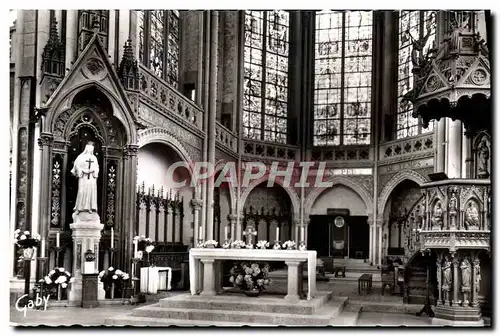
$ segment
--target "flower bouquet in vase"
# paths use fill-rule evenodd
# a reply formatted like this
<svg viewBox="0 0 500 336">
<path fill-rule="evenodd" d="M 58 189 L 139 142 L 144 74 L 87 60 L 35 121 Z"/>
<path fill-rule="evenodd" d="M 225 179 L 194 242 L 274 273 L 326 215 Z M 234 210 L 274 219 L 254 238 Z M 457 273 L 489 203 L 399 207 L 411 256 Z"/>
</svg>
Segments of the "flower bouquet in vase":
<svg viewBox="0 0 500 336">
<path fill-rule="evenodd" d="M 74 283 L 74 279 L 69 272 L 62 267 L 58 267 L 50 271 L 47 276 L 44 277 L 44 284 L 47 289 L 51 299 L 59 301 L 67 297 L 67 289 L 70 283 Z"/>
<path fill-rule="evenodd" d="M 296 243 L 293 241 L 289 240 L 287 241 L 282 245 L 284 249 L 290 250 L 294 250 L 296 247 Z"/>
<path fill-rule="evenodd" d="M 125 285 L 130 278 L 129 274 L 122 271 L 113 267 L 109 267 L 108 269 L 100 272 L 98 277 L 101 282 L 103 282 L 104 288 L 106 292 L 106 298 L 114 299 L 117 295 L 123 297 Z"/>
<path fill-rule="evenodd" d="M 244 242 L 241 240 L 235 240 L 235 241 L 231 243 L 231 247 L 235 249 L 240 249 L 246 246 L 245 242 Z"/>
<path fill-rule="evenodd" d="M 265 240 L 261 240 L 257 242 L 256 246 L 260 249 L 265 249 L 269 247 L 269 242 L 268 242 Z"/>
<path fill-rule="evenodd" d="M 266 288 L 271 282 L 269 278 L 269 263 L 247 262 L 243 262 L 239 264 L 236 262 L 230 271 L 230 276 L 229 280 L 233 285 L 241 288 L 247 296 L 259 296 L 262 290 L 265 290 Z"/>
<path fill-rule="evenodd" d="M 203 245 L 204 248 L 216 248 L 218 244 L 218 242 L 214 240 L 208 240 L 204 242 Z"/>
<path fill-rule="evenodd" d="M 40 235 L 30 233 L 30 231 L 25 231 L 21 232 L 18 228 L 14 233 L 14 243 L 19 247 L 23 249 L 23 258 L 26 260 L 32 260 L 34 253 L 34 249 L 40 245 Z"/>
</svg>

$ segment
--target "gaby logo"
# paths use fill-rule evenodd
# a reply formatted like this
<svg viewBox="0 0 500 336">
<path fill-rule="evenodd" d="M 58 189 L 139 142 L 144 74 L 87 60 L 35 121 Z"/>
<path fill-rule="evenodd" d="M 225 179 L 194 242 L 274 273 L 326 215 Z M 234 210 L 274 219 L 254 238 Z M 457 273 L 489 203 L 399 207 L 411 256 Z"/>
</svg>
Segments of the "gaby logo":
<svg viewBox="0 0 500 336">
<path fill-rule="evenodd" d="M 47 309 L 47 307 L 49 299 L 49 295 L 45 296 L 46 297 L 40 296 L 37 292 L 35 299 L 36 300 L 26 300 L 29 294 L 25 294 L 18 299 L 15 304 L 15 307 L 17 311 L 23 312 L 24 316 L 25 317 L 26 317 L 27 311 L 28 309 L 32 309 L 40 307 L 43 307 L 43 311 Z"/>
<path fill-rule="evenodd" d="M 215 177 L 215 169 L 214 165 L 208 162 L 197 162 L 190 164 L 183 161 L 178 161 L 171 165 L 166 172 L 166 176 L 168 183 L 173 188 L 180 188 L 188 186 L 194 187 L 204 182 L 212 180 L 214 183 L 214 187 L 220 187 L 224 182 L 233 187 L 239 184 L 242 187 L 248 187 L 251 181 L 257 180 L 267 176 L 267 186 L 272 187 L 278 178 L 282 187 L 329 187 L 334 186 L 332 182 L 324 181 L 326 162 L 288 162 L 286 165 L 281 162 L 272 162 L 270 166 L 260 162 L 245 162 L 238 172 L 235 162 L 226 162 L 218 174 L 217 180 Z M 179 181 L 175 181 L 173 177 L 176 170 L 181 167 L 190 171 L 192 175 L 189 183 L 186 179 Z"/>
</svg>

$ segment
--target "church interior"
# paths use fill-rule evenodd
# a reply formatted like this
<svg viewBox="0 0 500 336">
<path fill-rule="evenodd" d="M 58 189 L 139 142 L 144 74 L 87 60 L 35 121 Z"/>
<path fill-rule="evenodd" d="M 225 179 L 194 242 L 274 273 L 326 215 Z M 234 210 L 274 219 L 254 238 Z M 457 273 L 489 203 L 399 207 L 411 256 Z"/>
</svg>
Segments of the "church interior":
<svg viewBox="0 0 500 336">
<path fill-rule="evenodd" d="M 23 10 L 11 11 L 10 42 L 10 222 L 9 267 L 12 323 L 160 326 L 177 325 L 349 325 L 459 325 L 490 326 L 492 317 L 491 212 L 492 134 L 491 78 L 492 20 L 489 10 Z M 291 163 L 308 178 L 314 174 L 299 163 L 323 166 L 323 184 L 291 184 L 279 176 L 270 187 L 268 172 L 242 185 L 240 177 L 255 162 L 284 169 Z M 197 162 L 205 162 L 214 167 L 211 178 L 195 184 Z M 245 274 L 255 274 L 258 293 L 236 290 Z M 237 182 L 214 183 L 228 165 L 236 168 Z M 48 306 L 22 310 L 36 295 L 48 295 Z M 241 271 L 238 262 L 248 261 Z"/>
</svg>

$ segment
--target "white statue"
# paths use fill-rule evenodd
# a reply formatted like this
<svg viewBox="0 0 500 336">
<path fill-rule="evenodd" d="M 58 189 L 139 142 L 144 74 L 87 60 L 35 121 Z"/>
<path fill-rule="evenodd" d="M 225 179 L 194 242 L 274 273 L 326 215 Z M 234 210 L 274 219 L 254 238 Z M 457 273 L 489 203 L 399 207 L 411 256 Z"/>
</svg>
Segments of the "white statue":
<svg viewBox="0 0 500 336">
<path fill-rule="evenodd" d="M 97 212 L 97 179 L 99 172 L 99 167 L 97 158 L 94 154 L 94 147 L 92 142 L 89 142 L 86 146 L 84 150 L 76 159 L 71 173 L 75 176 L 79 178 L 77 196 L 74 209 L 75 214 L 79 214 L 81 212 L 88 212 L 90 213 Z"/>
</svg>

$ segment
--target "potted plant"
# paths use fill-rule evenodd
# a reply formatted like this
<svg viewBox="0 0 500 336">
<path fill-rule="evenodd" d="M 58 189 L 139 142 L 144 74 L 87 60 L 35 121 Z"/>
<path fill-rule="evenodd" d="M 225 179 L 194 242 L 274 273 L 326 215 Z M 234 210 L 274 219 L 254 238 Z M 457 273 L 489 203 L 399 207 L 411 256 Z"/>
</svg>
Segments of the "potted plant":
<svg viewBox="0 0 500 336">
<path fill-rule="evenodd" d="M 129 274 L 122 271 L 113 267 L 109 267 L 108 269 L 100 272 L 98 276 L 101 282 L 103 282 L 106 293 L 107 298 L 113 299 L 119 294 L 118 296 L 123 296 L 124 285 L 130 278 Z"/>
<path fill-rule="evenodd" d="M 46 287 L 49 293 L 51 299 L 57 299 L 58 302 L 65 296 L 67 297 L 66 292 L 68 287 L 70 283 L 74 282 L 74 278 L 70 276 L 72 275 L 62 267 L 57 267 L 49 272 L 47 276 L 45 276 L 43 280 Z"/>
<path fill-rule="evenodd" d="M 23 258 L 29 260 L 33 259 L 34 248 L 39 246 L 40 242 L 40 235 L 36 234 L 32 234 L 28 231 L 21 232 L 18 228 L 14 233 L 14 242 L 19 247 L 23 249 Z"/>
<path fill-rule="evenodd" d="M 269 285 L 271 281 L 268 276 L 269 272 L 269 263 L 247 262 L 243 262 L 239 264 L 236 262 L 230 271 L 230 276 L 229 281 L 235 286 L 240 287 L 247 296 L 255 297 L 260 295 L 261 291 L 266 289 L 265 286 Z"/>
<path fill-rule="evenodd" d="M 256 246 L 260 249 L 265 249 L 269 247 L 269 242 L 268 242 L 265 240 L 261 240 L 257 242 Z"/>
<path fill-rule="evenodd" d="M 235 241 L 231 243 L 231 247 L 237 249 L 239 249 L 246 246 L 245 242 L 244 242 L 241 240 L 235 240 Z"/>
<path fill-rule="evenodd" d="M 284 243 L 283 244 L 282 246 L 288 250 L 294 250 L 296 246 L 296 243 L 293 241 L 289 240 Z"/>
<path fill-rule="evenodd" d="M 213 248 L 217 247 L 218 243 L 217 241 L 213 240 L 208 240 L 203 243 L 203 247 L 206 248 Z"/>
</svg>

